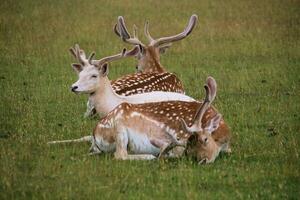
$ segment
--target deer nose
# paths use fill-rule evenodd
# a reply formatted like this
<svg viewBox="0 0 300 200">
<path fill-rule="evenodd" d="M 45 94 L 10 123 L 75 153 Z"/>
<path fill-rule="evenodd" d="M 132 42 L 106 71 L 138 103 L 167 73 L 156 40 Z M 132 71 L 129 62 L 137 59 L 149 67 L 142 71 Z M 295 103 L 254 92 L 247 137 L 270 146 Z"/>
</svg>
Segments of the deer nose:
<svg viewBox="0 0 300 200">
<path fill-rule="evenodd" d="M 72 86 L 71 89 L 72 92 L 76 92 L 76 89 L 79 87 L 77 86 Z"/>
</svg>

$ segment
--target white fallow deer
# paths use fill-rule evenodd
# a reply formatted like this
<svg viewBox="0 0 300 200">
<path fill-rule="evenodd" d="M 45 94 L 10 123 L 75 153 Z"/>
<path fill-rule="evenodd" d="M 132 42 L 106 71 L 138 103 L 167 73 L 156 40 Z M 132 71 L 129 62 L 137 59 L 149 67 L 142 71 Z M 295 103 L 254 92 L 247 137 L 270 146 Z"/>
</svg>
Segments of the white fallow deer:
<svg viewBox="0 0 300 200">
<path fill-rule="evenodd" d="M 122 58 L 126 53 L 126 49 L 123 50 L 122 53 L 115 55 L 99 60 L 94 60 L 90 59 L 92 56 L 89 59 L 85 58 L 85 52 L 78 47 L 80 46 L 76 44 L 74 52 L 81 60 L 85 62 L 84 65 L 73 64 L 74 69 L 78 72 L 79 79 L 71 87 L 73 92 L 78 93 L 82 93 L 89 94 L 89 101 L 95 108 L 97 112 L 105 115 L 111 111 L 120 104 L 125 102 L 133 104 L 138 104 L 151 102 L 155 102 L 175 100 L 185 101 L 189 102 L 196 101 L 192 98 L 183 94 L 172 92 L 167 92 L 157 91 L 126 96 L 122 96 L 117 94 L 113 89 L 110 81 L 107 76 L 108 74 L 108 66 L 107 61 L 110 61 Z M 129 79 L 127 84 L 138 85 L 138 84 L 143 85 L 147 83 L 147 80 L 142 79 L 142 80 L 137 77 L 135 78 Z M 152 87 L 157 82 L 153 80 L 152 84 L 147 85 L 147 87 Z M 149 77 L 150 79 L 153 77 Z"/>
<path fill-rule="evenodd" d="M 165 72 L 163 73 L 139 73 L 126 75 L 115 80 L 112 80 L 111 83 L 112 88 L 115 93 L 122 96 L 127 96 L 149 92 L 156 91 L 175 92 L 184 94 L 184 90 L 181 81 L 172 73 Z M 84 69 L 90 69 L 93 64 L 91 63 L 96 62 L 99 66 L 105 63 L 124 58 L 134 56 L 136 51 L 137 47 L 133 48 L 131 51 L 127 51 L 122 54 L 119 54 L 102 58 L 102 59 L 93 62 L 93 57 L 96 53 L 93 53 L 87 58 L 83 50 L 80 49 L 79 45 L 75 45 L 75 48 L 70 48 L 71 54 L 77 59 L 79 63 L 72 64 L 72 66 L 76 72 L 80 73 Z M 94 93 L 92 92 L 89 99 L 87 103 L 87 110 L 84 117 L 88 117 L 93 116 L 97 112 L 93 103 L 94 101 Z M 71 89 L 75 92 L 75 88 Z"/>
<path fill-rule="evenodd" d="M 144 29 L 144 32 L 150 44 L 146 45 L 139 40 L 137 36 L 137 28 L 138 27 L 134 26 L 133 37 L 131 37 L 126 27 L 123 16 L 118 16 L 118 23 L 114 27 L 114 32 L 125 42 L 135 46 L 134 51 L 131 52 L 131 55 L 134 55 L 138 60 L 137 71 L 145 73 L 165 73 L 167 72 L 160 62 L 160 54 L 164 53 L 172 44 L 172 43 L 183 39 L 187 37 L 193 30 L 196 24 L 198 19 L 197 15 L 193 14 L 190 18 L 189 22 L 184 31 L 176 35 L 154 39 L 151 36 L 149 32 L 149 22 L 146 22 Z M 177 81 L 181 81 L 178 78 Z"/>
<path fill-rule="evenodd" d="M 229 144 L 230 140 L 230 132 L 228 127 L 219 113 L 211 104 L 215 97 L 217 86 L 215 81 L 212 77 L 208 77 L 205 86 L 206 96 L 203 102 L 192 102 L 174 101 L 140 104 L 136 104 L 122 103 L 107 115 L 101 119 L 95 128 L 92 136 L 86 136 L 82 138 L 74 140 L 56 141 L 50 143 L 58 143 L 88 141 L 92 142 L 91 152 L 95 153 L 109 152 L 114 153 L 115 158 L 124 160 L 139 159 L 152 159 L 163 156 L 175 156 L 177 157 L 185 155 L 195 157 L 199 163 L 212 163 L 221 151 L 227 152 L 231 152 Z"/>
</svg>

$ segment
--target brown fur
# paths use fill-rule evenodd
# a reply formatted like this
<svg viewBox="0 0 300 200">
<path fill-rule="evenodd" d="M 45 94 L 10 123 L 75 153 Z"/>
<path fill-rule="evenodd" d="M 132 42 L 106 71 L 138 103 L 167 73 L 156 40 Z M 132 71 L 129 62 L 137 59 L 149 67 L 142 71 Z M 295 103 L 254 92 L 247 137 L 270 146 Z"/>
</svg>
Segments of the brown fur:
<svg viewBox="0 0 300 200">
<path fill-rule="evenodd" d="M 100 129 L 101 131 L 101 135 L 104 140 L 109 142 L 110 143 L 116 142 L 115 141 L 116 138 L 114 133 L 115 131 L 115 129 L 111 128 L 102 128 L 100 127 L 100 123 L 98 123 L 98 124 L 94 129 L 93 134 L 94 132 L 94 136 Z"/>
<path fill-rule="evenodd" d="M 162 91 L 171 92 L 184 93 L 184 91 L 183 87 L 181 83 L 175 75 L 171 73 L 137 73 L 133 75 L 127 75 L 120 78 L 111 82 L 112 86 L 114 90 L 117 94 L 127 96 L 135 94 L 156 91 Z"/>
<path fill-rule="evenodd" d="M 160 63 L 160 56 L 159 49 L 158 47 L 148 46 L 144 48 L 145 54 L 145 56 L 141 62 L 144 62 L 140 64 L 145 67 L 144 68 L 143 72 L 146 73 L 154 73 L 152 72 L 161 73 L 166 72 L 166 71 L 162 65 Z"/>
<path fill-rule="evenodd" d="M 188 125 L 192 124 L 194 115 L 195 115 L 197 110 L 201 105 L 203 103 L 196 102 L 170 101 L 166 102 L 153 103 L 137 104 L 132 104 L 124 103 L 120 104 L 117 108 L 112 111 L 106 116 L 100 120 L 100 121 L 93 134 L 99 134 L 100 132 L 106 136 L 104 137 L 109 137 L 106 132 L 102 133 L 103 129 L 98 130 L 99 124 L 107 124 L 109 120 L 113 119 L 121 110 L 123 112 L 122 117 L 121 123 L 127 127 L 133 128 L 136 130 L 145 130 L 146 126 L 148 130 L 144 132 L 150 131 L 148 122 L 143 122 L 137 118 L 126 118 L 126 116 L 130 116 L 131 113 L 135 112 L 139 113 L 148 118 L 155 121 L 162 123 L 166 125 L 170 128 L 176 130 L 176 135 L 177 139 L 186 141 L 191 135 L 190 133 L 186 132 L 181 125 L 180 118 L 184 119 Z M 222 144 L 229 140 L 230 131 L 223 119 L 220 121 L 220 125 L 218 129 L 212 133 L 213 139 L 218 143 Z M 212 106 L 210 106 L 205 113 L 202 119 L 203 128 L 217 113 L 216 109 Z M 152 133 L 159 132 L 155 128 L 151 129 Z"/>
</svg>

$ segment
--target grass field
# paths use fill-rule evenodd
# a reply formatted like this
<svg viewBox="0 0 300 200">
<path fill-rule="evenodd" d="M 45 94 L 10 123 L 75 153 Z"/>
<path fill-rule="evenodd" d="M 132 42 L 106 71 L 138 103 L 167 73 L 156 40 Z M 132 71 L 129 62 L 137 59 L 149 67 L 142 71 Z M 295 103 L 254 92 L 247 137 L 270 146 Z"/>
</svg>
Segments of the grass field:
<svg viewBox="0 0 300 200">
<path fill-rule="evenodd" d="M 300 195 L 300 163 L 299 158 L 300 126 L 300 2 L 296 0 L 208 1 L 193 0 L 179 1 L 103 1 L 99 0 L 81 1 L 4 0 L 0 5 L 0 180 L 0 199 L 180 199 L 298 199 Z M 134 22 L 140 29 L 140 38 L 146 41 L 141 31 L 146 19 L 150 20 L 150 31 L 154 37 L 169 35 L 182 31 L 192 13 L 198 14 L 199 22 L 192 34 L 186 39 L 173 45 L 171 49 L 162 57 L 162 63 L 169 71 L 177 73 L 184 83 L 188 95 L 199 99 L 203 97 L 203 84 L 207 76 L 211 75 L 217 80 L 218 88 L 217 98 L 214 104 L 224 116 L 232 131 L 232 155 L 222 155 L 211 165 L 199 166 L 194 162 L 185 158 L 175 160 L 149 161 L 117 161 L 110 155 L 87 157 L 89 144 L 47 146 L 46 142 L 51 140 L 75 138 L 90 134 L 98 119 L 85 119 L 83 115 L 86 105 L 86 96 L 75 95 L 69 91 L 70 85 L 78 79 L 70 64 L 74 61 L 67 49 L 78 42 L 86 52 L 96 51 L 97 58 L 117 53 L 125 46 L 114 34 L 112 28 L 118 16 L 123 15 L 130 29 Z M 113 79 L 134 72 L 135 62 L 132 58 L 111 64 L 109 77 Z"/>
</svg>

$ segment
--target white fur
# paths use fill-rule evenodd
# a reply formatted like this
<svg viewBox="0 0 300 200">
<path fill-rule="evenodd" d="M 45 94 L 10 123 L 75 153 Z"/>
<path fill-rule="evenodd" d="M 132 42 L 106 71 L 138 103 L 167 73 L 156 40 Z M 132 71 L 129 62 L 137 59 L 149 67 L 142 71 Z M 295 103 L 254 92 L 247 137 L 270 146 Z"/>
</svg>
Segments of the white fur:
<svg viewBox="0 0 300 200">
<path fill-rule="evenodd" d="M 130 117 L 134 117 L 137 116 L 142 118 L 146 121 L 148 121 L 159 127 L 164 128 L 165 126 L 163 123 L 159 122 L 148 117 L 138 112 L 132 112 L 130 116 Z"/>
<path fill-rule="evenodd" d="M 183 94 L 172 92 L 166 92 L 158 91 L 140 94 L 137 94 L 129 96 L 123 96 L 116 94 L 112 88 L 111 84 L 109 80 L 105 74 L 101 74 L 101 70 L 92 65 L 89 65 L 84 67 L 82 71 L 79 73 L 79 77 L 78 81 L 73 84 L 72 87 L 78 87 L 74 91 L 78 93 L 95 93 L 94 95 L 90 96 L 89 100 L 91 105 L 95 106 L 97 113 L 101 113 L 106 114 L 112 110 L 118 105 L 124 102 L 135 104 L 149 103 L 151 102 L 174 101 L 185 101 L 190 102 L 196 100 L 192 98 Z M 93 75 L 97 75 L 97 78 L 92 77 Z"/>
<path fill-rule="evenodd" d="M 150 138 L 148 138 L 146 133 L 139 133 L 131 129 L 129 129 L 127 130 L 128 142 L 128 148 L 129 152 L 136 154 L 147 154 L 158 155 L 160 151 L 160 149 L 152 145 L 150 141 Z"/>
</svg>

